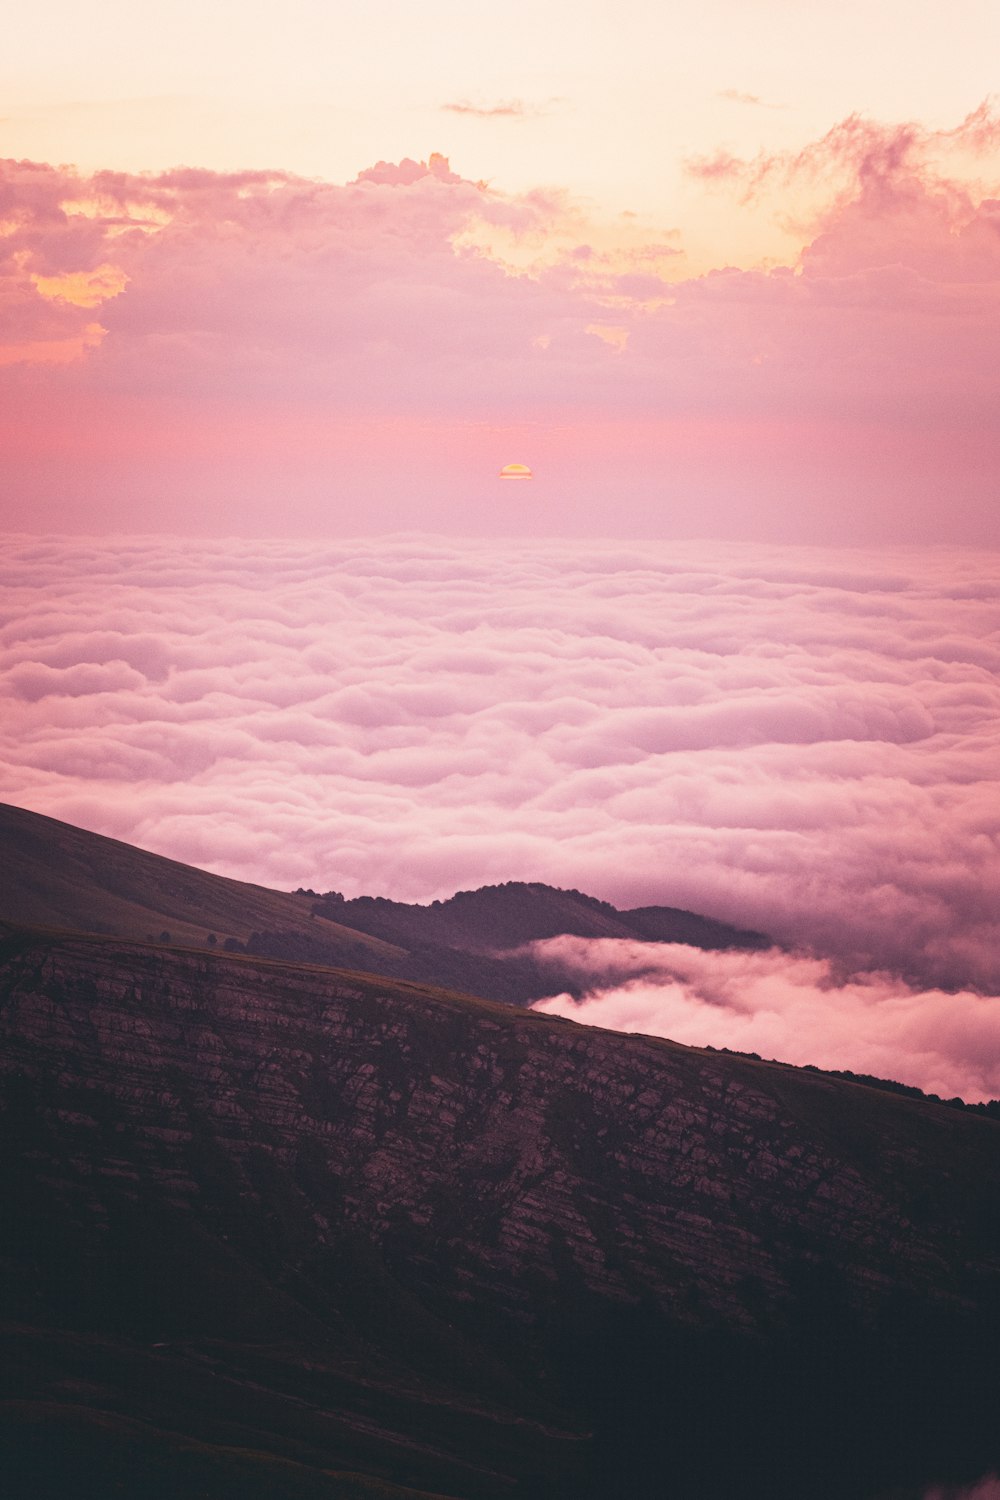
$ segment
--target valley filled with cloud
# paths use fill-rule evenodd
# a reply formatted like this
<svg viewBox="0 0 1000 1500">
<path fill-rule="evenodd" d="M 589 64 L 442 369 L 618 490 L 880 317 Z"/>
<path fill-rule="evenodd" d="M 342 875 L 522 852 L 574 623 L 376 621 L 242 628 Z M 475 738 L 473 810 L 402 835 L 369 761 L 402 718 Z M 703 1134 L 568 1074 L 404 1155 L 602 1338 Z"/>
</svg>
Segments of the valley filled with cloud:
<svg viewBox="0 0 1000 1500">
<path fill-rule="evenodd" d="M 578 1018 L 835 1066 L 888 1073 L 942 1092 L 1000 1092 L 1000 1034 L 976 996 L 1000 993 L 999 889 L 1000 620 L 994 556 L 955 548 L 834 551 L 733 543 L 490 542 L 403 535 L 340 543 L 14 537 L 3 547 L 2 798 L 228 875 L 287 889 L 303 886 L 424 902 L 493 881 L 541 880 L 627 905 L 671 904 L 767 932 L 785 951 L 755 956 L 613 955 L 613 976 Z M 586 960 L 598 977 L 612 959 L 593 953 Z"/>
</svg>

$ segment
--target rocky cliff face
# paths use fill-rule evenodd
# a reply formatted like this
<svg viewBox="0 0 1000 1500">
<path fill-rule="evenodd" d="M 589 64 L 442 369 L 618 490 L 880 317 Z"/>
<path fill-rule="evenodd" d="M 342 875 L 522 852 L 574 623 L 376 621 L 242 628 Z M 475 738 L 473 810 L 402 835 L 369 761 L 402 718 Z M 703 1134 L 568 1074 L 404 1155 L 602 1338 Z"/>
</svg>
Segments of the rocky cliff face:
<svg viewBox="0 0 1000 1500">
<path fill-rule="evenodd" d="M 1000 1461 L 996 1404 L 987 1365 L 1000 1324 L 1000 1127 L 995 1122 L 778 1066 L 604 1032 L 371 976 L 77 937 L 53 940 L 11 931 L 2 951 L 2 1055 L 8 1220 L 3 1291 L 31 1398 L 187 1436 L 193 1420 L 182 1380 L 216 1387 L 198 1441 L 242 1451 L 267 1391 L 267 1448 L 290 1487 L 326 1474 L 320 1494 L 392 1493 L 343 1487 L 376 1481 L 476 1499 L 494 1494 L 691 1497 L 812 1494 L 857 1499 L 939 1477 L 971 1477 Z"/>
</svg>

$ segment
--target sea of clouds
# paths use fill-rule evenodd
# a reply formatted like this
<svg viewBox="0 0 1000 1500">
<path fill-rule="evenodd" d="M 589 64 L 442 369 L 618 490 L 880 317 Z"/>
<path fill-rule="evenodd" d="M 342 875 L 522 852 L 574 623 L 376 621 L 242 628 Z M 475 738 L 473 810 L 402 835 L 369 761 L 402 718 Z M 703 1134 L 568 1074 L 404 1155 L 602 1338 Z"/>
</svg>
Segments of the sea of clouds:
<svg viewBox="0 0 1000 1500">
<path fill-rule="evenodd" d="M 11 537 L 2 546 L 0 798 L 244 880 L 425 901 L 489 882 L 525 878 L 581 889 L 624 906 L 665 902 L 763 931 L 793 953 L 686 960 L 651 977 L 646 954 L 599 989 L 600 954 L 589 953 L 596 990 L 579 1017 L 788 1056 L 797 1035 L 812 1062 L 885 1072 L 949 1092 L 1000 1093 L 1000 1002 L 978 1000 L 1000 992 L 1000 556 L 959 549 L 848 551 L 713 543 L 471 542 L 402 534 L 368 541 L 274 542 Z M 935 1018 L 967 1040 L 928 1067 L 917 1061 Z"/>
</svg>

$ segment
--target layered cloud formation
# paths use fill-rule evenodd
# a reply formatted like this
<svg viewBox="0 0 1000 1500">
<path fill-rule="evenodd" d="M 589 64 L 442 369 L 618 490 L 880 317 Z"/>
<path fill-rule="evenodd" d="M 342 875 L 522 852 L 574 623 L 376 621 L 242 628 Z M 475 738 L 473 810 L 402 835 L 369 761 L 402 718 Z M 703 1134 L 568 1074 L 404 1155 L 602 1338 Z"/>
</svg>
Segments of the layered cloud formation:
<svg viewBox="0 0 1000 1500">
<path fill-rule="evenodd" d="M 557 190 L 511 195 L 456 174 L 443 157 L 378 164 L 343 186 L 273 172 L 78 175 L 67 169 L 9 160 L 0 167 L 0 390 L 13 522 L 24 529 L 142 524 L 147 528 L 325 534 L 416 525 L 476 532 L 506 530 L 481 481 L 513 456 L 548 478 L 540 513 L 517 511 L 516 527 L 563 533 L 708 534 L 818 540 L 995 539 L 1000 258 L 1000 208 L 974 167 L 996 147 L 998 123 L 984 106 L 950 132 L 848 120 L 799 154 L 744 161 L 724 153 L 690 168 L 711 191 L 736 193 L 732 240 L 712 263 L 690 258 L 683 237 L 621 222 L 603 228 Z M 785 263 L 755 268 L 739 255 L 740 218 L 770 194 L 773 211 L 799 224 Z"/>
<path fill-rule="evenodd" d="M 1000 1098 L 1000 996 L 963 990 L 952 992 L 906 984 L 899 976 L 877 971 L 845 976 L 827 959 L 779 951 L 711 953 L 679 945 L 658 945 L 565 937 L 531 945 L 536 959 L 557 963 L 563 973 L 574 970 L 590 990 L 579 1001 L 564 993 L 536 1003 L 536 1010 L 611 1029 L 664 1036 L 683 1043 L 726 1047 L 800 1065 L 809 1064 L 894 1079 L 942 1096 L 977 1101 Z"/>
<path fill-rule="evenodd" d="M 488 882 L 526 878 L 585 890 L 623 905 L 669 903 L 750 927 L 836 960 L 840 971 L 890 970 L 920 989 L 1000 987 L 1000 680 L 999 557 L 952 549 L 865 553 L 711 544 L 483 543 L 400 536 L 346 544 L 12 539 L 3 549 L 4 615 L 0 643 L 0 797 L 231 875 L 267 883 L 427 900 Z"/>
</svg>

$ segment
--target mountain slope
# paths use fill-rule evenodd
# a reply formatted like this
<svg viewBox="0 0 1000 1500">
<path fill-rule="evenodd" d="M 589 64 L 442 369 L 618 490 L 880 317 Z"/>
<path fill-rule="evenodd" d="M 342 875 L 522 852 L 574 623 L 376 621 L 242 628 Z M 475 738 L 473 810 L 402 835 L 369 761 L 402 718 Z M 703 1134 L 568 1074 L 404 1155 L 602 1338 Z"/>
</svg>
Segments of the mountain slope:
<svg viewBox="0 0 1000 1500">
<path fill-rule="evenodd" d="M 73 1475 L 59 1471 L 60 1440 L 85 1428 L 93 1475 L 123 1474 L 138 1494 L 149 1471 L 188 1476 L 215 1494 L 358 1494 L 364 1481 L 474 1500 L 500 1496 L 721 1500 L 732 1495 L 843 1500 L 917 1494 L 933 1479 L 971 1479 L 1000 1463 L 1000 1413 L 992 1370 L 1000 1324 L 1000 1127 L 992 1120 L 793 1069 L 590 1028 L 363 974 L 88 938 L 10 930 L 0 955 L 0 1060 L 5 1135 L 2 1312 L 13 1324 L 14 1396 L 4 1408 L 22 1465 L 48 1464 L 54 1496 Z"/>
<path fill-rule="evenodd" d="M 562 934 L 685 942 L 711 948 L 768 946 L 767 938 L 673 908 L 653 907 L 629 914 L 579 892 L 517 882 L 457 894 L 448 900 L 421 907 L 368 896 L 346 901 L 336 894 L 284 893 L 214 875 L 22 809 L 0 804 L 0 849 L 8 875 L 0 894 L 0 920 L 198 947 L 221 947 L 265 957 L 366 968 L 378 973 L 460 989 L 519 1004 L 580 984 L 578 973 L 562 972 L 551 963 L 542 968 L 530 953 L 507 952 L 537 939 Z"/>
<path fill-rule="evenodd" d="M 311 914 L 311 904 L 300 897 L 221 877 L 18 807 L 0 803 L 0 844 L 6 874 L 0 899 L 0 918 L 15 922 L 113 934 L 129 938 L 170 941 L 204 947 L 211 936 L 220 946 L 227 938 L 244 941 L 257 929 L 280 929 L 320 942 L 343 963 L 398 957 L 390 945 Z"/>
</svg>

